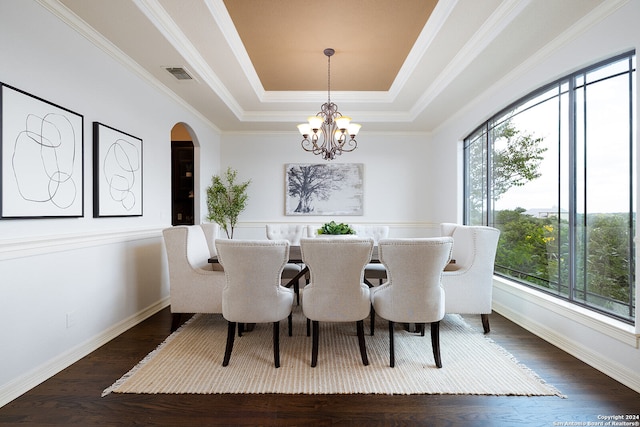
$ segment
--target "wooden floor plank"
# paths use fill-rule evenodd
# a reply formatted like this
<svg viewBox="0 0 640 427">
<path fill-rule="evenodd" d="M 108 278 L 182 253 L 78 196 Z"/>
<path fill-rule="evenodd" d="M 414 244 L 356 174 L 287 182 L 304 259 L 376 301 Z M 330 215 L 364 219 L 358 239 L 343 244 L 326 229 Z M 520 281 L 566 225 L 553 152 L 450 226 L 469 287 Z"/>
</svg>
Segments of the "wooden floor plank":
<svg viewBox="0 0 640 427">
<path fill-rule="evenodd" d="M 416 395 L 406 396 L 354 395 L 147 395 L 111 394 L 101 398 L 101 393 L 167 337 L 172 319 L 169 310 L 165 309 L 115 339 L 45 382 L 0 409 L 0 425 L 59 426 L 197 426 L 201 425 L 272 426 L 312 425 L 317 426 L 379 426 L 396 425 L 419 426 L 551 426 L 571 422 L 594 423 L 599 421 L 598 415 L 640 414 L 640 395 L 495 313 L 491 315 L 491 338 L 568 397 L 564 399 L 557 397 Z M 479 316 L 464 316 L 478 331 L 482 328 Z"/>
</svg>

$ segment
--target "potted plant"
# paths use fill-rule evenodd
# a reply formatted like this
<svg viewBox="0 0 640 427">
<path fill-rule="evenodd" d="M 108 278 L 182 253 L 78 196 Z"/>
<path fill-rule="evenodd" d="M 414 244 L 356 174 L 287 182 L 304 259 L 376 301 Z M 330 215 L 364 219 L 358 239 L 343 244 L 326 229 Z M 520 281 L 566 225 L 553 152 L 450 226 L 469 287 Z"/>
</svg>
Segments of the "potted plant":
<svg viewBox="0 0 640 427">
<path fill-rule="evenodd" d="M 335 236 L 356 235 L 355 231 L 347 224 L 343 223 L 339 223 L 339 224 L 334 221 L 330 221 L 330 222 L 323 224 L 321 228 L 319 228 L 317 232 L 318 236 L 324 235 L 331 236 Z"/>
<path fill-rule="evenodd" d="M 228 166 L 223 181 L 223 177 L 216 175 L 212 177 L 212 185 L 207 188 L 207 205 L 209 214 L 207 219 L 218 224 L 225 232 L 228 238 L 232 239 L 239 214 L 245 209 L 248 197 L 246 190 L 252 180 L 241 183 L 236 183 L 237 171 Z"/>
</svg>

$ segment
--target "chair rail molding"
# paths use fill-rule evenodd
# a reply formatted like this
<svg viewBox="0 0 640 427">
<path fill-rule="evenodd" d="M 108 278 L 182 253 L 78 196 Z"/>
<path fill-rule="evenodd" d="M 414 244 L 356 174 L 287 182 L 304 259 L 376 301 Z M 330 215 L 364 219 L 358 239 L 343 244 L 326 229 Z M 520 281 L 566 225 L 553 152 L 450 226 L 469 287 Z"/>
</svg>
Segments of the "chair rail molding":
<svg viewBox="0 0 640 427">
<path fill-rule="evenodd" d="M 155 238 L 162 238 L 162 228 L 154 227 L 142 228 L 120 230 L 112 230 L 84 233 L 76 233 L 72 234 L 40 236 L 0 240 L 0 261 L 50 253 L 58 252 L 108 244 L 117 243 Z"/>
</svg>

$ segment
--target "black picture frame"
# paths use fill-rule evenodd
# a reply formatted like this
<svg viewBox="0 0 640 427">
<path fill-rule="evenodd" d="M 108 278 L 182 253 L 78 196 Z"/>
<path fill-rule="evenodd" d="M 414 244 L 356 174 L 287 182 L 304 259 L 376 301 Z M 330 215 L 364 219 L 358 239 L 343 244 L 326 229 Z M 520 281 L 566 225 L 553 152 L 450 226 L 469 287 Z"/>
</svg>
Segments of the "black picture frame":
<svg viewBox="0 0 640 427">
<path fill-rule="evenodd" d="M 6 84 L 0 82 L 0 177 L 1 181 L 0 194 L 0 219 L 57 218 L 84 217 L 84 117 L 76 112 Z"/>
<path fill-rule="evenodd" d="M 143 216 L 143 141 L 139 138 L 99 122 L 93 122 L 93 181 L 94 217 L 116 217 Z"/>
</svg>

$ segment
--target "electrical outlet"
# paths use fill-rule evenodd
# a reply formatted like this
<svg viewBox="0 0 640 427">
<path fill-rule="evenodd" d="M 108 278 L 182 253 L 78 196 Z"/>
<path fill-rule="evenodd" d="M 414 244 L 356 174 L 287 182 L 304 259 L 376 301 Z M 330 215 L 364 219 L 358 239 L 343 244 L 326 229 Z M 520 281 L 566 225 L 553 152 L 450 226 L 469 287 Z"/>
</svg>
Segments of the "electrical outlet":
<svg viewBox="0 0 640 427">
<path fill-rule="evenodd" d="M 76 320 L 76 313 L 75 311 L 73 312 L 68 312 L 66 315 L 66 327 L 69 328 L 75 326 Z"/>
</svg>

